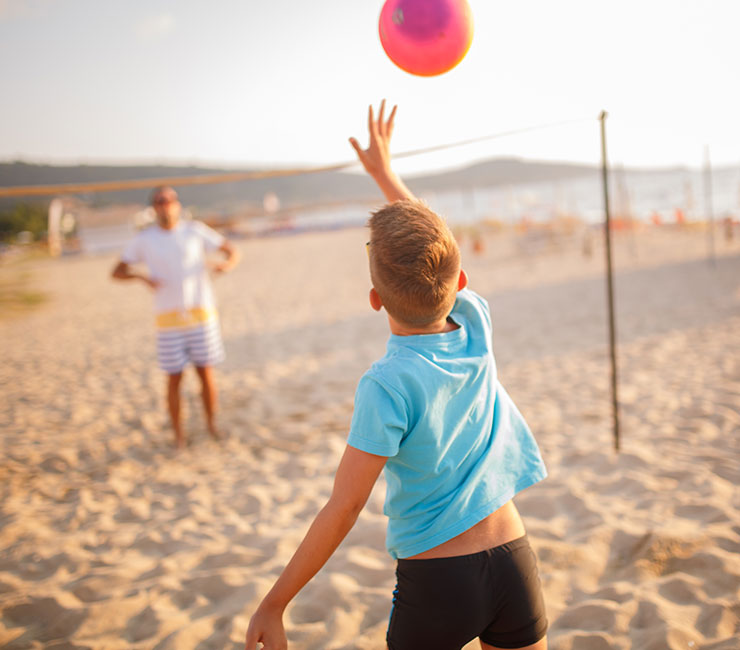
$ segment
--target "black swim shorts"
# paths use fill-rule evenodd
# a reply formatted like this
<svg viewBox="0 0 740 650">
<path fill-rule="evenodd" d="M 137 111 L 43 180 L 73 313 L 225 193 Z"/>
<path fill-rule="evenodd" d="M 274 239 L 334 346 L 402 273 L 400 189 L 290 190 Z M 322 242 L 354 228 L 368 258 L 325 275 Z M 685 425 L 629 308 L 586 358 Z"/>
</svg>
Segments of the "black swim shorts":
<svg viewBox="0 0 740 650">
<path fill-rule="evenodd" d="M 396 573 L 397 581 L 387 635 L 388 650 L 457 650 L 478 636 L 484 643 L 500 648 L 521 648 L 538 642 L 546 634 L 547 622 L 535 555 L 526 536 L 488 550 L 466 556 L 415 560 L 399 559 Z"/>
</svg>

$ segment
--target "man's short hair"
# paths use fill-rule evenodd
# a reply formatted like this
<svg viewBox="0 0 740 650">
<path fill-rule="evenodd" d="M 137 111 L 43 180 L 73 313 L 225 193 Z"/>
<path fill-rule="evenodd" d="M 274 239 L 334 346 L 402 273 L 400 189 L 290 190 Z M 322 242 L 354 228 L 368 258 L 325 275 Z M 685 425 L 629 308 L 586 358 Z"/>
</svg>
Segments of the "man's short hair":
<svg viewBox="0 0 740 650">
<path fill-rule="evenodd" d="M 173 192 L 177 197 L 177 192 L 172 186 L 166 185 L 161 185 L 154 188 L 151 192 L 149 198 L 149 204 L 152 205 L 154 204 L 156 198 L 161 194 L 167 192 Z"/>
<path fill-rule="evenodd" d="M 447 316 L 451 311 L 456 298 L 461 261 L 460 251 L 456 241 L 445 221 L 421 201 L 404 200 L 388 204 L 371 215 L 369 222 L 371 240 L 369 244 L 370 270 L 372 282 L 388 313 L 402 323 L 414 326 L 425 326 Z"/>
</svg>

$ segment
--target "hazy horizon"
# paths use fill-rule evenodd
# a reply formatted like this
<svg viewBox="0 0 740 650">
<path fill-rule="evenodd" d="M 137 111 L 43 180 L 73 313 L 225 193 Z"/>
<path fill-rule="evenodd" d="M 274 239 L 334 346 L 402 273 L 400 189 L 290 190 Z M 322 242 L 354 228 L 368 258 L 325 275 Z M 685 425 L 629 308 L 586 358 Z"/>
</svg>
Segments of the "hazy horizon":
<svg viewBox="0 0 740 650">
<path fill-rule="evenodd" d="M 155 167 L 234 171 L 265 171 L 298 168 L 308 171 L 323 164 L 283 162 L 272 165 L 260 163 L 217 162 L 177 160 L 94 160 L 77 162 L 60 160 L 34 160 L 19 158 L 21 159 L 0 159 L 0 165 L 22 164 L 32 166 L 45 166 L 61 168 L 78 167 L 107 167 L 116 168 Z M 449 167 L 422 168 L 404 173 L 406 177 L 430 175 L 449 172 L 497 161 L 514 161 L 529 164 L 536 164 L 601 167 L 601 160 L 589 161 L 526 158 L 514 155 L 502 155 L 493 157 L 468 160 L 457 163 L 450 163 Z M 626 165 L 609 161 L 609 167 L 611 171 L 622 169 L 639 173 L 657 173 L 675 171 L 702 171 L 705 167 L 704 162 L 692 165 L 681 163 L 657 165 Z M 721 164 L 712 164 L 712 170 L 719 171 L 740 169 L 740 158 L 738 161 Z M 352 168 L 338 170 L 342 173 L 365 175 L 358 162 Z"/>
</svg>

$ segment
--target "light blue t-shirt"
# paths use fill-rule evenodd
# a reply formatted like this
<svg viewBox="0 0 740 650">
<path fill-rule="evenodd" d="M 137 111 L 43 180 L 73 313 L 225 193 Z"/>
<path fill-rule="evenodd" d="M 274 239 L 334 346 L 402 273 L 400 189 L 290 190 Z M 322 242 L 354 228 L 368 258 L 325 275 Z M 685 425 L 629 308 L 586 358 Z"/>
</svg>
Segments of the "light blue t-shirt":
<svg viewBox="0 0 740 650">
<path fill-rule="evenodd" d="M 348 444 L 364 452 L 389 457 L 384 470 L 387 486 L 384 513 L 389 517 L 386 545 L 393 558 L 406 558 L 437 546 L 467 530 L 510 500 L 516 493 L 546 477 L 546 470 L 533 436 L 520 412 L 499 382 L 492 347 L 490 311 L 485 300 L 470 290 L 461 290 L 449 317 L 460 327 L 447 333 L 390 337 L 386 354 L 363 375 L 357 388 Z"/>
</svg>

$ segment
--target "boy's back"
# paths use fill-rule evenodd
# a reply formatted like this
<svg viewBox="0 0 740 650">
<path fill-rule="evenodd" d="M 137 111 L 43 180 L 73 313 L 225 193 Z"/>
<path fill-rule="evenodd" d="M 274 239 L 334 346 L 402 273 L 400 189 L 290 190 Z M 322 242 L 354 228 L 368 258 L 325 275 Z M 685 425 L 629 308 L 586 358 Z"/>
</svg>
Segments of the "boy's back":
<svg viewBox="0 0 740 650">
<path fill-rule="evenodd" d="M 459 292 L 450 317 L 458 328 L 445 333 L 410 336 L 391 335 L 386 355 L 366 372 L 358 386 L 348 444 L 362 451 L 388 457 L 385 467 L 387 490 L 385 513 L 389 518 L 387 547 L 394 559 L 420 554 L 464 532 L 510 500 L 515 493 L 544 478 L 547 473 L 528 427 L 498 380 L 492 351 L 490 318 L 487 302 L 467 288 Z"/>
</svg>

